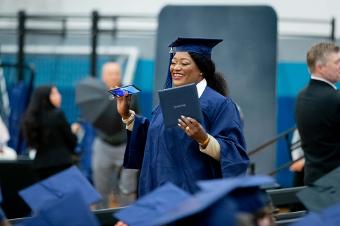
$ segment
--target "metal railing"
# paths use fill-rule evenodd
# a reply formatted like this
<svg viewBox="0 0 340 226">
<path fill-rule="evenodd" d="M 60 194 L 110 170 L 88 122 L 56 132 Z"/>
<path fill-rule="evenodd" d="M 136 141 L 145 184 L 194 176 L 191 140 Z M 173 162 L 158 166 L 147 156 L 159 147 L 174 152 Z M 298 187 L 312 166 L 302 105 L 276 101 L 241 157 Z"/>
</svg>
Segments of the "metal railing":
<svg viewBox="0 0 340 226">
<path fill-rule="evenodd" d="M 96 63 L 98 39 L 101 34 L 108 34 L 115 38 L 121 33 L 139 35 L 156 36 L 157 25 L 157 16 L 147 15 L 123 15 L 107 15 L 101 14 L 97 11 L 93 11 L 90 15 L 79 14 L 69 15 L 59 15 L 29 14 L 24 11 L 20 11 L 15 15 L 0 15 L 0 34 L 12 34 L 17 36 L 17 44 L 18 48 L 17 55 L 17 65 L 23 65 L 25 61 L 25 55 L 24 50 L 26 35 L 58 35 L 62 37 L 69 35 L 84 35 L 89 37 L 92 50 L 90 56 L 90 65 L 89 72 L 91 76 L 96 76 Z M 316 38 L 326 38 L 333 41 L 336 40 L 335 32 L 336 22 L 335 17 L 328 20 L 307 19 L 295 18 L 279 18 L 280 24 L 287 23 L 313 24 L 330 25 L 330 30 L 329 34 L 319 36 L 302 34 L 279 34 L 284 37 Z M 18 69 L 18 77 L 22 77 L 23 70 Z"/>
<path fill-rule="evenodd" d="M 17 36 L 17 44 L 18 48 L 17 55 L 17 65 L 22 66 L 25 61 L 25 51 L 24 53 L 25 42 L 27 35 L 58 35 L 62 37 L 77 34 L 88 36 L 90 40 L 91 49 L 89 74 L 95 77 L 97 72 L 97 49 L 99 37 L 102 34 L 108 34 L 115 38 L 122 32 L 138 35 L 154 35 L 157 27 L 156 18 L 152 16 L 144 15 L 116 15 L 112 16 L 108 15 L 102 15 L 95 11 L 92 12 L 91 16 L 85 15 L 48 15 L 28 14 L 24 11 L 19 11 L 16 16 L 10 15 L 0 15 L 0 20 L 7 20 L 7 24 L 10 24 L 10 27 L 0 23 L 0 33 L 12 33 Z M 19 67 L 18 74 L 19 79 L 23 77 L 22 67 Z"/>
<path fill-rule="evenodd" d="M 248 156 L 252 156 L 265 150 L 271 150 L 269 149 L 264 149 L 271 145 L 275 144 L 279 141 L 283 139 L 284 139 L 285 142 L 287 146 L 288 153 L 290 154 L 293 150 L 301 147 L 301 143 L 300 140 L 297 141 L 293 143 L 290 143 L 290 134 L 292 134 L 296 129 L 296 127 L 293 127 L 286 130 L 275 137 L 265 142 L 252 150 L 248 151 Z M 275 169 L 267 174 L 271 175 L 274 175 L 280 171 L 287 168 L 293 164 L 294 163 L 304 158 L 305 157 L 301 157 L 295 160 L 289 161 L 279 166 Z M 254 175 L 255 173 L 255 167 L 256 167 L 255 163 L 251 163 L 249 167 L 250 169 L 250 174 Z"/>
<path fill-rule="evenodd" d="M 293 25 L 299 25 L 299 28 L 304 27 L 306 31 L 307 26 L 313 26 L 313 31 L 306 32 L 305 30 L 302 34 L 301 31 L 293 33 L 285 32 L 283 32 L 279 35 L 282 37 L 306 38 L 318 38 L 327 39 L 331 41 L 336 41 L 336 19 L 333 17 L 329 19 L 318 19 L 296 18 L 281 18 L 279 19 L 280 25 L 288 24 Z M 314 28 L 316 25 L 321 26 L 324 28 L 328 27 L 328 31 L 326 28 L 324 34 L 320 34 L 320 31 L 318 31 Z"/>
</svg>

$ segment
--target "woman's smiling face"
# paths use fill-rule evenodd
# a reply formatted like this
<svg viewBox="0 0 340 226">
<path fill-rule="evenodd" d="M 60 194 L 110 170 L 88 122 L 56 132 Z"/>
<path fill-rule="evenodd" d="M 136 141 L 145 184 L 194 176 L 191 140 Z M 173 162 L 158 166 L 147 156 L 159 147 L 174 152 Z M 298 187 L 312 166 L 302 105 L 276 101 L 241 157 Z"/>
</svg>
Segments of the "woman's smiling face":
<svg viewBox="0 0 340 226">
<path fill-rule="evenodd" d="M 172 82 L 175 87 L 193 83 L 197 84 L 199 82 L 203 79 L 203 76 L 201 72 L 194 61 L 191 57 L 188 52 L 176 52 L 171 62 L 170 68 L 170 72 L 172 77 Z"/>
</svg>

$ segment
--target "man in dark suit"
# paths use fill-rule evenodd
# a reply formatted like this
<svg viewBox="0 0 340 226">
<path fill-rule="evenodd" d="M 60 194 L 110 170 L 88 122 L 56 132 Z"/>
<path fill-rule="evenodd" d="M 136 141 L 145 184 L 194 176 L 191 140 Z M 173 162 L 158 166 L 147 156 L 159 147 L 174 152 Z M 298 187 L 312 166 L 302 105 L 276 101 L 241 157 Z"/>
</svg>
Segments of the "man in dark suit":
<svg viewBox="0 0 340 226">
<path fill-rule="evenodd" d="M 340 165 L 340 93 L 336 88 L 335 83 L 340 80 L 340 51 L 339 47 L 332 43 L 320 43 L 311 47 L 307 54 L 307 62 L 309 70 L 311 74 L 311 79 L 308 85 L 299 93 L 296 104 L 296 109 L 295 114 L 297 126 L 301 136 L 302 147 L 305 153 L 305 171 L 304 184 L 308 185 Z"/>
</svg>

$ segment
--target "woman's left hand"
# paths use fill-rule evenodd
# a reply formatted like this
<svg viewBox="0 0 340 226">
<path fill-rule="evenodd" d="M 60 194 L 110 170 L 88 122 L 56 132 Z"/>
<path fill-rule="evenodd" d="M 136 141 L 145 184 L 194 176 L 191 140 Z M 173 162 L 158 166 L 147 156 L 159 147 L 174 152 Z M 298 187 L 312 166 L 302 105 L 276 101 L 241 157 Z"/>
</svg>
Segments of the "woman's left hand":
<svg viewBox="0 0 340 226">
<path fill-rule="evenodd" d="M 195 140 L 199 143 L 202 143 L 207 140 L 208 136 L 208 135 L 202 126 L 198 121 L 194 119 L 189 117 L 181 116 L 180 120 L 179 118 L 178 121 L 178 126 L 183 129 L 186 134 L 190 137 Z"/>
</svg>

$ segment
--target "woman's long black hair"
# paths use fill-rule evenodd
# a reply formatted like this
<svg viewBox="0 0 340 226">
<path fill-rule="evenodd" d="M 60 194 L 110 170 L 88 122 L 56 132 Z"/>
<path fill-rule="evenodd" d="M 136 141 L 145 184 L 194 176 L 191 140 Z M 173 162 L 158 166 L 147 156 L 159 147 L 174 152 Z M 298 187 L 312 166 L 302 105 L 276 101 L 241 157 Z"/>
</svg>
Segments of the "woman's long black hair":
<svg viewBox="0 0 340 226">
<path fill-rule="evenodd" d="M 39 144 L 41 143 L 41 139 L 44 137 L 42 133 L 42 127 L 41 116 L 47 112 L 55 108 L 50 101 L 50 97 L 51 91 L 53 86 L 42 86 L 35 89 L 32 95 L 31 99 L 24 116 L 22 124 L 23 133 L 27 141 L 28 146 L 34 148 L 38 148 Z"/>
<path fill-rule="evenodd" d="M 209 57 L 198 54 L 197 53 L 189 52 L 189 54 L 196 64 L 202 73 L 204 78 L 206 79 L 207 83 L 208 86 L 224 96 L 228 96 L 229 95 L 229 91 L 227 83 L 222 74 L 219 73 L 215 71 L 215 65 L 213 61 Z"/>
</svg>

